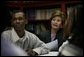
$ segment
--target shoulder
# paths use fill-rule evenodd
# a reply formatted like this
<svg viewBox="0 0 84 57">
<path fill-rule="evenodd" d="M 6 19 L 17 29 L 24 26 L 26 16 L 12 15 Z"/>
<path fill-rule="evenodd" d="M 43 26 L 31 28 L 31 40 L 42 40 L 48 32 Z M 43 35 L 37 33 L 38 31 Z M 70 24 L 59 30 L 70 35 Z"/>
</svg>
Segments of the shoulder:
<svg viewBox="0 0 84 57">
<path fill-rule="evenodd" d="M 36 35 L 32 33 L 26 30 L 25 29 L 26 34 L 31 35 Z"/>
<path fill-rule="evenodd" d="M 12 27 L 6 27 L 2 33 L 2 34 L 6 34 L 10 33 L 10 32 L 12 29 Z"/>
<path fill-rule="evenodd" d="M 47 31 L 43 31 L 43 33 L 50 33 L 52 31 L 49 30 L 45 30 Z"/>
<path fill-rule="evenodd" d="M 25 30 L 26 36 L 30 38 L 38 38 L 36 35 L 30 32 Z"/>
<path fill-rule="evenodd" d="M 46 35 L 51 34 L 51 33 L 48 29 L 47 31 L 43 31 L 38 35 Z"/>
<path fill-rule="evenodd" d="M 10 30 L 6 30 L 2 32 L 1 35 L 6 35 L 10 33 L 12 31 Z"/>
<path fill-rule="evenodd" d="M 28 31 L 24 31 L 26 32 L 26 36 L 29 40 L 29 42 L 31 42 L 35 44 L 36 43 L 39 41 L 39 38 L 34 34 Z"/>
<path fill-rule="evenodd" d="M 9 40 L 11 38 L 10 36 L 11 34 L 11 30 L 5 30 L 7 31 L 3 31 L 1 34 L 1 38 L 3 38 Z M 9 39 L 8 39 L 8 38 L 9 38 Z"/>
</svg>

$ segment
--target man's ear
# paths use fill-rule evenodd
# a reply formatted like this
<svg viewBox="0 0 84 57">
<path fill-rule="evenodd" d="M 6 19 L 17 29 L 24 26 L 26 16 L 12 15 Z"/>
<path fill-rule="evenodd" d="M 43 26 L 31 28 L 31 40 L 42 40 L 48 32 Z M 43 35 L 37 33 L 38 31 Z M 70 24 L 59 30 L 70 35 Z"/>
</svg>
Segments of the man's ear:
<svg viewBox="0 0 84 57">
<path fill-rule="evenodd" d="M 11 26 L 13 26 L 13 19 L 11 19 L 10 22 L 11 22 Z"/>
</svg>

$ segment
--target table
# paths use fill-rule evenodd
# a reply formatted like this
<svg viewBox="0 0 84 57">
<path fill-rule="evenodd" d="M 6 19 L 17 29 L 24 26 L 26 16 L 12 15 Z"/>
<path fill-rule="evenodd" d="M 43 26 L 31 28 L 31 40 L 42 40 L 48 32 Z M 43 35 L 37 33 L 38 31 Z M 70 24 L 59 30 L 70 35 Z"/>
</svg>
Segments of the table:
<svg viewBox="0 0 84 57">
<path fill-rule="evenodd" d="M 59 52 L 53 51 L 49 52 L 48 54 L 40 55 L 41 56 L 56 56 L 60 53 Z"/>
</svg>

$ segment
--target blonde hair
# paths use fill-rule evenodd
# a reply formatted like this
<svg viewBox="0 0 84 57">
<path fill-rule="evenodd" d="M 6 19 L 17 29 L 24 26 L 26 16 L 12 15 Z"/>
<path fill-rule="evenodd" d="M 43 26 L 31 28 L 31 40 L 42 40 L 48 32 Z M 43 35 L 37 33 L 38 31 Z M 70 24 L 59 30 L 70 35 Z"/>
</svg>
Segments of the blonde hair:
<svg viewBox="0 0 84 57">
<path fill-rule="evenodd" d="M 62 18 L 62 26 L 64 23 L 66 18 L 66 14 L 63 12 L 59 10 L 55 10 L 57 11 L 53 11 L 53 12 L 50 19 L 51 21 L 54 17 L 58 16 Z"/>
</svg>

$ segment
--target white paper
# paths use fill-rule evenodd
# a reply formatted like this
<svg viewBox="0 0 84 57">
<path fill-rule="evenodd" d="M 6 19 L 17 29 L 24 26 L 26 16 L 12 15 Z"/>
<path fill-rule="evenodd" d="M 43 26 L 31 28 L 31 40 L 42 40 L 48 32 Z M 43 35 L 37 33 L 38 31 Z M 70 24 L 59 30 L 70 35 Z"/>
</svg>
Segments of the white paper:
<svg viewBox="0 0 84 57">
<path fill-rule="evenodd" d="M 53 51 L 51 52 L 47 53 L 49 54 L 39 55 L 42 56 L 57 56 L 58 54 L 58 52 Z"/>
</svg>

